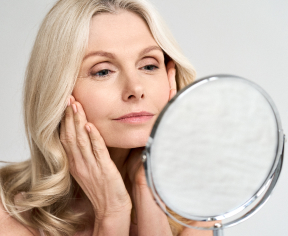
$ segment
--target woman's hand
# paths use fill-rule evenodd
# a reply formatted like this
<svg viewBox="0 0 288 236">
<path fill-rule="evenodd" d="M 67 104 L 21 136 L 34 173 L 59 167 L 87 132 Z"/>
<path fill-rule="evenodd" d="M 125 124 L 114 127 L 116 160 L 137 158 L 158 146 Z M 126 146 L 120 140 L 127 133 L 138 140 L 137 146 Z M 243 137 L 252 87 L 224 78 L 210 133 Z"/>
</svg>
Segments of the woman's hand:
<svg viewBox="0 0 288 236">
<path fill-rule="evenodd" d="M 122 178 L 114 163 L 111 159 L 104 141 L 97 129 L 93 124 L 87 122 L 85 113 L 80 103 L 75 101 L 74 97 L 72 95 L 65 113 L 65 117 L 61 121 L 60 139 L 65 150 L 69 161 L 71 175 L 72 175 L 81 187 L 89 199 L 94 209 L 95 215 L 95 221 L 101 222 L 105 219 L 120 216 L 124 219 L 128 218 L 129 220 L 128 230 L 129 232 L 130 216 L 132 205 L 130 197 L 126 189 Z"/>
</svg>

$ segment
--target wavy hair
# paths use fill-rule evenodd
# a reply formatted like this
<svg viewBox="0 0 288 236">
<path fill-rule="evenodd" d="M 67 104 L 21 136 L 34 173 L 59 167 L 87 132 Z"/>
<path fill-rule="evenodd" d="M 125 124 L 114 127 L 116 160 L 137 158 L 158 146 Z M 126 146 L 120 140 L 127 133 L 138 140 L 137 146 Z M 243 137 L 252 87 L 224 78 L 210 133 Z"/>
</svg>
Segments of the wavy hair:
<svg viewBox="0 0 288 236">
<path fill-rule="evenodd" d="M 85 224 L 84 214 L 75 214 L 70 207 L 80 189 L 77 183 L 70 175 L 68 160 L 59 138 L 59 125 L 67 105 L 67 100 L 73 90 L 88 43 L 89 29 L 90 23 L 93 16 L 105 12 L 115 14 L 121 9 L 133 12 L 142 17 L 149 27 L 154 38 L 165 54 L 166 61 L 172 59 L 176 65 L 176 75 L 177 89 L 179 90 L 195 80 L 195 72 L 191 64 L 182 53 L 172 35 L 155 9 L 145 0 L 59 0 L 45 17 L 38 32 L 26 71 L 23 98 L 23 107 L 25 130 L 29 145 L 31 156 L 29 160 L 3 167 L 0 171 L 0 195 L 3 206 L 8 213 L 24 225 L 43 230 L 48 236 L 72 235 L 83 228 Z M 169 219 L 169 223 L 174 235 L 178 235 L 184 227 Z M 15 202 L 15 195 L 25 192 L 24 197 L 19 201 Z M 20 213 L 30 211 L 30 217 L 26 218 Z"/>
</svg>

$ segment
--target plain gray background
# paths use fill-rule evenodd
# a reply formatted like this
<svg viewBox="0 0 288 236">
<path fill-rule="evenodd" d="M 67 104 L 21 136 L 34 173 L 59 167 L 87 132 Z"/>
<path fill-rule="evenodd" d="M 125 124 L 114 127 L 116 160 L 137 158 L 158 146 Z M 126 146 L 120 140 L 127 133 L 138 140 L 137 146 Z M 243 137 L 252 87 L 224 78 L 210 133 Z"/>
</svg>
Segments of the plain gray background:
<svg viewBox="0 0 288 236">
<path fill-rule="evenodd" d="M 288 0 L 216 0 L 212 1 L 180 0 L 175 1 L 169 0 L 151 0 L 163 17 L 171 30 L 183 51 L 195 67 L 199 78 L 210 75 L 222 73 L 239 75 L 257 83 L 272 97 L 279 111 L 284 131 L 288 134 L 288 81 L 287 77 L 288 71 Z M 1 80 L 0 93 L 1 125 L 0 150 L 0 159 L 5 161 L 20 161 L 29 158 L 29 151 L 25 138 L 21 112 L 22 88 L 25 69 L 37 30 L 42 19 L 56 1 L 52 0 L 12 0 L 6 1 L 2 0 L 0 10 L 0 76 Z M 247 221 L 224 231 L 226 236 L 281 236 L 287 235 L 286 228 L 288 217 L 288 162 L 284 159 L 284 164 L 279 181 L 269 201 L 259 212 Z"/>
</svg>

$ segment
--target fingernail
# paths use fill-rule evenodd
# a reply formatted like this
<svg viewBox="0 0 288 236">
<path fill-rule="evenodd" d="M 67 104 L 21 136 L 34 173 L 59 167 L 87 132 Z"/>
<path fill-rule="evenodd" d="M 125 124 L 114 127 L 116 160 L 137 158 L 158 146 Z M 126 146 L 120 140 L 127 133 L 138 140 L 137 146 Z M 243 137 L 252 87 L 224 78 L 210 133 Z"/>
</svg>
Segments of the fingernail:
<svg viewBox="0 0 288 236">
<path fill-rule="evenodd" d="M 72 106 L 74 113 L 77 113 L 77 108 L 75 104 L 72 104 Z"/>
<path fill-rule="evenodd" d="M 89 125 L 87 125 L 85 126 L 87 131 L 90 133 L 91 131 L 91 129 Z"/>
<path fill-rule="evenodd" d="M 69 97 L 67 104 L 67 106 L 70 106 L 70 99 Z"/>
</svg>

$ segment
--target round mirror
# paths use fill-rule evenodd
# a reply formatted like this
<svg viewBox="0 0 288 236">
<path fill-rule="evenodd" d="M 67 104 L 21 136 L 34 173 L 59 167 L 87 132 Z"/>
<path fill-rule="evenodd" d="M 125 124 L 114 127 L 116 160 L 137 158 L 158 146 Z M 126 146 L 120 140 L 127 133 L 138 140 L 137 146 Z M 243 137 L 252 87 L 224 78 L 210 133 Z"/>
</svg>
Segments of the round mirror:
<svg viewBox="0 0 288 236">
<path fill-rule="evenodd" d="M 217 75 L 198 80 L 178 93 L 166 106 L 158 118 L 155 124 L 143 155 L 147 181 L 157 202 L 164 201 L 165 208 L 158 204 L 171 218 L 188 227 L 193 227 L 188 221 L 210 221 L 214 224 L 210 227 L 202 228 L 216 231 L 235 224 L 247 218 L 266 201 L 278 178 L 281 169 L 284 147 L 284 137 L 277 109 L 268 94 L 257 85 L 245 79 L 236 76 L 224 75 Z"/>
</svg>

